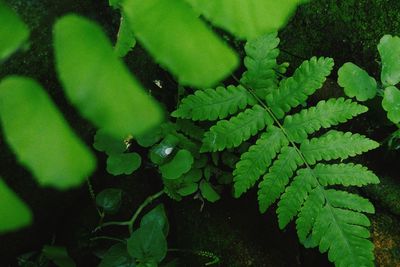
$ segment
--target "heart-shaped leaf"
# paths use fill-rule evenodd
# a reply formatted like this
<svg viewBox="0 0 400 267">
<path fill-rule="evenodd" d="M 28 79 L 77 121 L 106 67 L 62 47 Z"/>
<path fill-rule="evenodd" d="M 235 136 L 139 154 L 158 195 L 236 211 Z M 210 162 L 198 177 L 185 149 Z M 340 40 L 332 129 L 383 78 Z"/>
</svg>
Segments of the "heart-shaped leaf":
<svg viewBox="0 0 400 267">
<path fill-rule="evenodd" d="M 128 253 L 126 244 L 118 243 L 109 248 L 109 249 L 104 256 L 98 267 L 134 267 L 136 266 L 134 259 Z"/>
<path fill-rule="evenodd" d="M 346 95 L 350 97 L 355 97 L 359 101 L 365 101 L 374 98 L 376 94 L 377 90 L 377 84 L 374 78 L 369 76 L 367 72 L 351 62 L 347 62 L 339 69 L 338 74 L 338 84 L 343 87 Z"/>
<path fill-rule="evenodd" d="M 388 112 L 387 115 L 390 120 L 395 123 L 399 123 L 400 121 L 400 90 L 393 86 L 388 86 L 390 87 L 385 88 L 382 104 L 383 108 Z"/>
<path fill-rule="evenodd" d="M 107 172 L 114 175 L 121 175 L 123 174 L 128 175 L 132 173 L 138 169 L 140 167 L 141 163 L 141 159 L 140 154 L 132 152 L 134 153 L 129 153 L 115 154 L 109 155 L 108 159 L 107 160 Z"/>
<path fill-rule="evenodd" d="M 164 205 L 160 204 L 149 212 L 143 216 L 143 217 L 140 224 L 141 227 L 149 223 L 154 222 L 154 221 L 158 223 L 163 231 L 164 235 L 167 236 L 169 231 L 169 225 L 167 217 L 165 211 Z"/>
</svg>

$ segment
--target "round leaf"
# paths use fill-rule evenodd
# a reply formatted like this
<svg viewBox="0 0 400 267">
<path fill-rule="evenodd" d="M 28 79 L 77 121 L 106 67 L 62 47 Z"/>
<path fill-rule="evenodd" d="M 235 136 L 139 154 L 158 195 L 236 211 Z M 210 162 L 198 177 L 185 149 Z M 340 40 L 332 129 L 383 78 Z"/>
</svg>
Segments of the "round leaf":
<svg viewBox="0 0 400 267">
<path fill-rule="evenodd" d="M 388 112 L 387 115 L 390 120 L 395 123 L 399 123 L 400 121 L 400 90 L 393 86 L 390 86 L 385 89 L 383 98 L 382 103 L 383 108 Z"/>
<path fill-rule="evenodd" d="M 339 69 L 338 74 L 338 84 L 343 87 L 346 95 L 350 97 L 355 97 L 359 101 L 365 101 L 374 98 L 376 94 L 377 90 L 377 84 L 374 78 L 369 76 L 367 72 L 351 62 L 347 62 Z"/>
<path fill-rule="evenodd" d="M 166 256 L 167 250 L 167 244 L 166 239 L 159 224 L 156 220 L 145 224 L 132 233 L 131 237 L 128 239 L 127 244 L 129 254 L 137 259 L 142 262 L 147 262 L 153 260 L 159 262 Z"/>
<path fill-rule="evenodd" d="M 122 153 L 125 151 L 126 147 L 123 141 L 123 140 L 118 139 L 109 134 L 104 130 L 101 129 L 96 132 L 93 145 L 96 150 L 106 152 L 108 155 Z"/>
<path fill-rule="evenodd" d="M 198 190 L 198 184 L 193 182 L 188 182 L 181 188 L 177 191 L 181 196 L 186 196 L 190 195 L 194 193 Z"/>
<path fill-rule="evenodd" d="M 107 160 L 107 172 L 114 175 L 120 175 L 124 174 L 128 175 L 132 173 L 140 167 L 141 163 L 141 158 L 139 154 L 135 153 L 125 153 L 121 154 L 115 154 L 109 155 L 108 159 Z"/>
<path fill-rule="evenodd" d="M 384 85 L 396 85 L 400 80 L 400 38 L 396 36 L 384 35 L 381 39 L 378 45 L 378 49 L 381 59 L 382 65 L 381 76 L 381 80 Z"/>
<path fill-rule="evenodd" d="M 182 176 L 182 175 L 190 170 L 194 160 L 192 154 L 187 150 L 182 149 L 178 151 L 174 158 L 169 162 L 159 167 L 163 177 L 167 179 L 176 179 Z"/>
<path fill-rule="evenodd" d="M 121 204 L 122 194 L 122 190 L 114 188 L 107 188 L 99 193 L 96 197 L 96 203 L 99 207 L 103 208 L 105 212 L 112 213 L 116 212 L 119 208 Z"/>
<path fill-rule="evenodd" d="M 202 180 L 200 184 L 200 190 L 204 198 L 211 202 L 215 202 L 220 199 L 220 197 L 219 195 L 214 189 L 210 183 L 204 180 Z"/>
</svg>

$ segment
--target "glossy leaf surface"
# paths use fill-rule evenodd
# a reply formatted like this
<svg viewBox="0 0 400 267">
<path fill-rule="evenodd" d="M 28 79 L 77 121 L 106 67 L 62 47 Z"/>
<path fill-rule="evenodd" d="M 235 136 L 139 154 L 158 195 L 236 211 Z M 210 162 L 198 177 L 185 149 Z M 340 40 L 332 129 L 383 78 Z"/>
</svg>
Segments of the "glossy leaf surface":
<svg viewBox="0 0 400 267">
<path fill-rule="evenodd" d="M 95 158 L 85 145 L 83 144 L 69 127 L 62 115 L 41 86 L 34 81 L 28 78 L 12 76 L 5 79 L 0 83 L 0 117 L 3 129 L 7 142 L 18 158 L 19 162 L 31 170 L 40 185 L 47 186 L 52 186 L 60 189 L 64 189 L 78 185 L 86 179 L 92 172 L 95 168 Z"/>
</svg>

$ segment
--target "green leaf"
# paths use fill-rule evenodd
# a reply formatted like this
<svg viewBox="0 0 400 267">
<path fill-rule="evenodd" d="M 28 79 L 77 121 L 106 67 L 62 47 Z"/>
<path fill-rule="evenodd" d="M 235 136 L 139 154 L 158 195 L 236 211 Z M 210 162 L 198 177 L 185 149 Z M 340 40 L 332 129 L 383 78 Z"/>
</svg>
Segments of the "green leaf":
<svg viewBox="0 0 400 267">
<path fill-rule="evenodd" d="M 0 2 L 0 41 L 0 63 L 7 58 L 25 42 L 28 40 L 29 34 L 29 30 L 25 23 L 21 20 L 17 14 L 1 1 Z"/>
<path fill-rule="evenodd" d="M 108 172 L 113 175 L 121 175 L 123 174 L 128 175 L 132 173 L 138 169 L 140 167 L 141 163 L 141 158 L 139 154 L 137 153 L 123 153 L 121 154 L 113 154 L 108 156 L 107 163 L 107 172 Z"/>
<path fill-rule="evenodd" d="M 119 6 L 122 0 L 110 0 L 108 1 L 110 6 L 116 9 L 120 7 Z"/>
<path fill-rule="evenodd" d="M 198 184 L 194 182 L 189 182 L 185 184 L 184 185 L 184 186 L 177 190 L 177 193 L 181 195 L 182 196 L 186 196 L 190 195 L 194 193 L 198 190 Z"/>
<path fill-rule="evenodd" d="M 0 118 L 7 141 L 11 148 L 17 156 L 18 160 L 32 172 L 40 185 L 57 187 L 59 189 L 64 189 L 81 184 L 92 172 L 95 168 L 96 163 L 93 155 L 88 149 L 78 138 L 69 127 L 66 121 L 41 86 L 31 79 L 27 78 L 13 76 L 5 79 L 0 83 Z"/>
<path fill-rule="evenodd" d="M 150 153 L 150 160 L 154 163 L 160 165 L 164 163 L 171 155 L 174 151 L 179 142 L 179 138 L 174 135 L 170 134 L 168 134 L 159 144 L 151 148 Z"/>
<path fill-rule="evenodd" d="M 145 224 L 132 233 L 131 237 L 128 239 L 127 244 L 129 254 L 133 257 L 137 258 L 141 262 L 147 262 L 151 261 L 160 262 L 163 260 L 166 255 L 167 251 L 167 242 L 159 223 L 157 221 L 153 221 Z"/>
<path fill-rule="evenodd" d="M 44 246 L 42 251 L 44 255 L 58 266 L 61 267 L 75 267 L 76 265 L 75 263 L 69 255 L 65 247 L 51 246 Z"/>
<path fill-rule="evenodd" d="M 242 39 L 250 39 L 255 38 L 263 34 L 278 30 L 285 25 L 291 14 L 293 14 L 298 4 L 305 2 L 304 0 L 283 0 L 279 1 L 251 0 L 239 0 L 235 1 L 229 0 L 214 0 L 210 1 L 198 0 L 185 0 L 192 4 L 196 10 L 197 10 L 215 25 L 229 31 L 233 34 Z"/>
<path fill-rule="evenodd" d="M 94 137 L 94 141 L 93 146 L 96 150 L 105 152 L 107 155 L 118 154 L 122 153 L 126 150 L 126 146 L 124 143 L 122 139 L 119 139 L 112 136 L 105 131 L 101 129 L 99 129 L 96 133 Z"/>
<path fill-rule="evenodd" d="M 110 213 L 115 213 L 119 208 L 121 204 L 122 196 L 122 191 L 121 189 L 113 188 L 107 188 L 99 193 L 96 197 L 96 202 L 97 206 L 101 207 L 105 212 Z"/>
<path fill-rule="evenodd" d="M 138 40 L 160 64 L 177 76 L 180 84 L 204 88 L 212 86 L 230 74 L 238 64 L 238 59 L 234 52 L 225 44 L 199 19 L 193 9 L 186 3 L 182 0 L 167 1 L 163 0 L 126 0 L 123 4 L 124 11 L 128 18 L 135 35 Z"/>
<path fill-rule="evenodd" d="M 377 84 L 374 78 L 369 76 L 367 72 L 351 62 L 347 62 L 339 69 L 338 74 L 338 84 L 343 87 L 346 95 L 350 97 L 355 97 L 359 101 L 365 101 L 374 98 L 377 92 Z"/>
<path fill-rule="evenodd" d="M 396 36 L 384 35 L 381 39 L 378 45 L 378 50 L 381 58 L 382 66 L 381 75 L 381 79 L 382 83 L 386 86 L 391 85 L 396 85 L 400 80 L 400 38 Z"/>
<path fill-rule="evenodd" d="M 148 223 L 157 222 L 162 230 L 165 236 L 167 236 L 169 231 L 169 225 L 167 217 L 165 211 L 164 205 L 160 204 L 142 217 L 140 225 L 141 227 Z"/>
<path fill-rule="evenodd" d="M 127 248 L 126 244 L 119 243 L 114 245 L 106 252 L 98 267 L 135 267 L 136 265 L 134 259 L 132 259 L 127 250 Z"/>
<path fill-rule="evenodd" d="M 192 154 L 187 150 L 183 149 L 180 149 L 171 161 L 159 167 L 163 177 L 167 179 L 176 179 L 182 176 L 182 175 L 190 170 L 194 161 Z"/>
<path fill-rule="evenodd" d="M 400 121 L 400 90 L 393 86 L 388 86 L 390 87 L 385 88 L 382 104 L 383 108 L 388 112 L 387 116 L 391 121 L 395 123 L 399 123 Z"/>
<path fill-rule="evenodd" d="M 119 30 L 117 36 L 117 41 L 114 48 L 116 53 L 119 57 L 124 57 L 127 53 L 133 49 L 136 43 L 136 40 L 134 34 L 130 28 L 130 24 L 127 20 L 127 17 L 122 13 L 120 21 L 120 25 Z"/>
<path fill-rule="evenodd" d="M 54 41 L 56 64 L 57 70 L 67 96 L 70 101 L 81 113 L 87 119 L 116 138 L 123 138 L 131 134 L 135 136 L 144 133 L 161 122 L 162 114 L 160 107 L 143 89 L 137 81 L 131 75 L 121 60 L 116 55 L 110 42 L 97 24 L 75 15 L 67 15 L 56 22 L 54 29 Z"/>
<path fill-rule="evenodd" d="M 14 231 L 26 226 L 30 224 L 32 220 L 32 214 L 30 210 L 26 204 L 11 190 L 8 187 L 0 177 L 0 179 L 0 226 L 0 234 L 5 232 Z"/>
<path fill-rule="evenodd" d="M 202 180 L 199 187 L 201 193 L 204 198 L 211 202 L 215 202 L 220 199 L 220 195 L 216 192 L 210 183 L 204 180 Z"/>
</svg>

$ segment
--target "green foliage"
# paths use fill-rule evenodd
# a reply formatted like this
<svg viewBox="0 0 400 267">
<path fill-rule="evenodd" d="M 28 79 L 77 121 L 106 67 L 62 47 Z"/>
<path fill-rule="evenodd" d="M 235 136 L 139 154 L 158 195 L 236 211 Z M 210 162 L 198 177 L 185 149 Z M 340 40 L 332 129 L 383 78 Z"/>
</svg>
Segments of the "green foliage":
<svg viewBox="0 0 400 267">
<path fill-rule="evenodd" d="M 165 1 L 161 0 L 150 0 L 146 1 L 132 0 L 128 0 L 123 2 L 123 10 L 128 18 L 132 29 L 135 35 L 138 40 L 160 64 L 177 76 L 180 83 L 184 85 L 192 85 L 198 87 L 207 87 L 213 85 L 230 74 L 237 65 L 238 61 L 234 52 L 227 46 L 211 31 L 207 27 L 196 15 L 192 8 L 182 0 Z"/>
<path fill-rule="evenodd" d="M 376 94 L 377 90 L 377 84 L 374 78 L 369 76 L 367 72 L 351 62 L 346 62 L 340 69 L 338 73 L 338 84 L 343 87 L 346 95 L 350 97 L 356 97 L 358 101 L 365 101 L 374 98 Z"/>
<path fill-rule="evenodd" d="M 127 248 L 125 244 L 119 243 L 110 247 L 109 249 L 104 256 L 98 267 L 113 267 L 117 266 L 122 267 L 135 267 L 136 265 L 134 261 L 127 251 Z"/>
<path fill-rule="evenodd" d="M 193 157 L 191 153 L 187 150 L 181 149 L 183 150 L 179 150 L 171 161 L 161 166 L 160 169 L 162 176 L 166 179 L 176 179 L 186 173 L 190 170 L 193 163 Z"/>
<path fill-rule="evenodd" d="M 160 108 L 142 88 L 139 83 L 135 80 L 115 53 L 108 39 L 99 27 L 93 22 L 75 15 L 68 15 L 57 21 L 54 27 L 54 39 L 56 66 L 67 96 L 72 103 L 76 106 L 83 116 L 91 121 L 97 126 L 117 138 L 122 138 L 130 134 L 137 135 L 143 134 L 148 129 L 160 123 L 162 117 Z"/>
<path fill-rule="evenodd" d="M 241 156 L 233 172 L 234 194 L 237 198 L 256 184 L 260 177 L 264 174 L 259 186 L 258 198 L 261 212 L 265 210 L 279 198 L 277 211 L 280 228 L 285 228 L 295 217 L 300 241 L 307 247 L 319 247 L 321 252 L 328 252 L 329 260 L 340 266 L 373 266 L 373 244 L 368 239 L 369 233 L 367 228 L 370 224 L 368 218 L 362 213 L 374 213 L 374 208 L 368 200 L 341 190 L 336 186 L 359 186 L 379 183 L 378 177 L 361 165 L 318 163 L 322 161 L 342 160 L 359 155 L 377 147 L 378 143 L 362 135 L 332 130 L 321 134 L 316 132 L 345 122 L 367 111 L 366 107 L 350 100 L 342 98 L 323 100 L 308 109 L 302 108 L 294 114 L 286 114 L 293 108 L 305 103 L 308 97 L 321 87 L 333 68 L 333 60 L 329 58 L 313 58 L 302 63 L 295 71 L 292 77 L 279 80 L 275 52 L 278 41 L 276 35 L 269 35 L 250 41 L 246 44 L 247 60 L 260 61 L 264 58 L 264 64 L 250 64 L 241 81 L 244 88 L 256 99 L 258 103 L 246 109 L 226 120 L 220 120 L 204 134 L 201 152 L 222 150 L 236 147 Z M 189 101 L 196 98 L 190 95 L 183 99 L 175 115 L 180 118 L 199 119 L 191 111 L 192 106 L 199 110 L 208 105 L 225 99 L 217 94 L 208 94 L 209 98 L 203 98 L 201 102 Z M 247 149 L 243 142 L 258 134 L 257 141 Z M 207 117 L 219 118 L 218 110 L 211 110 Z M 252 88 L 252 84 L 258 86 L 266 96 L 261 98 L 261 94 Z M 261 42 L 275 38 L 269 47 Z M 315 138 L 308 138 L 312 133 Z M 262 71 L 265 66 L 268 71 Z M 247 77 L 257 77 L 252 80 Z M 263 83 L 256 83 L 257 79 Z"/>
<path fill-rule="evenodd" d="M 42 251 L 43 255 L 49 259 L 57 265 L 57 266 L 62 267 L 74 267 L 76 266 L 75 262 L 71 259 L 65 247 L 51 246 L 44 246 Z"/>
<path fill-rule="evenodd" d="M 120 23 L 120 25 L 117 36 L 117 41 L 114 47 L 116 54 L 120 57 L 124 57 L 127 53 L 133 49 L 136 43 L 136 40 L 134 35 L 131 29 L 130 28 L 130 23 L 126 20 L 128 20 L 126 16 L 123 14 L 121 14 Z"/>
<path fill-rule="evenodd" d="M 24 23 L 12 10 L 1 1 L 0 2 L 0 25 L 2 25 L 0 28 L 0 36 L 1 40 L 0 45 L 0 63 L 7 58 L 25 42 L 26 42 L 29 36 L 29 31 L 28 27 Z"/>
<path fill-rule="evenodd" d="M 0 202 L 3 205 L 0 205 L 0 234 L 5 232 L 14 231 L 26 226 L 30 224 L 32 220 L 32 214 L 30 210 L 24 202 L 11 190 L 8 187 L 0 177 Z"/>
<path fill-rule="evenodd" d="M 140 154 L 132 152 L 134 153 L 129 153 L 115 154 L 108 156 L 107 163 L 107 172 L 114 175 L 119 175 L 123 174 L 128 175 L 132 173 L 138 169 L 140 167 L 141 163 L 141 159 Z"/>
<path fill-rule="evenodd" d="M 122 196 L 122 192 L 123 193 L 121 189 L 113 188 L 108 188 L 98 193 L 95 200 L 98 207 L 102 208 L 104 212 L 109 213 L 113 213 L 117 212 L 121 205 Z"/>
<path fill-rule="evenodd" d="M 381 84 L 377 85 L 374 79 L 367 74 L 367 72 L 352 63 L 345 63 L 339 70 L 338 84 L 344 87 L 345 94 L 351 97 L 355 97 L 360 101 L 364 101 L 368 99 L 373 98 L 378 90 L 379 95 L 383 95 L 382 104 L 383 109 L 387 112 L 387 116 L 389 120 L 396 124 L 400 122 L 400 90 L 394 86 L 400 82 L 400 38 L 396 36 L 386 35 L 381 38 L 381 39 L 378 45 L 378 49 L 381 59 L 382 66 L 381 73 Z M 383 88 L 383 93 L 379 91 Z"/>
<path fill-rule="evenodd" d="M 245 39 L 252 39 L 269 32 L 275 31 L 280 28 L 286 23 L 288 18 L 295 10 L 298 5 L 307 1 L 301 0 L 288 0 L 282 1 L 244 0 L 235 1 L 227 0 L 215 0 L 211 1 L 195 0 L 185 0 L 188 2 L 197 10 L 215 25 L 223 28 L 240 38 Z"/>
<path fill-rule="evenodd" d="M 92 173 L 95 168 L 95 158 L 85 145 L 81 142 L 69 127 L 67 123 L 42 87 L 34 81 L 27 78 L 12 76 L 2 80 L 0 84 L 0 117 L 3 129 L 8 143 L 15 153 L 22 164 L 32 171 L 33 175 L 41 185 L 52 186 L 62 190 L 70 187 L 79 185 Z M 62 154 L 62 160 L 59 158 Z"/>
</svg>

